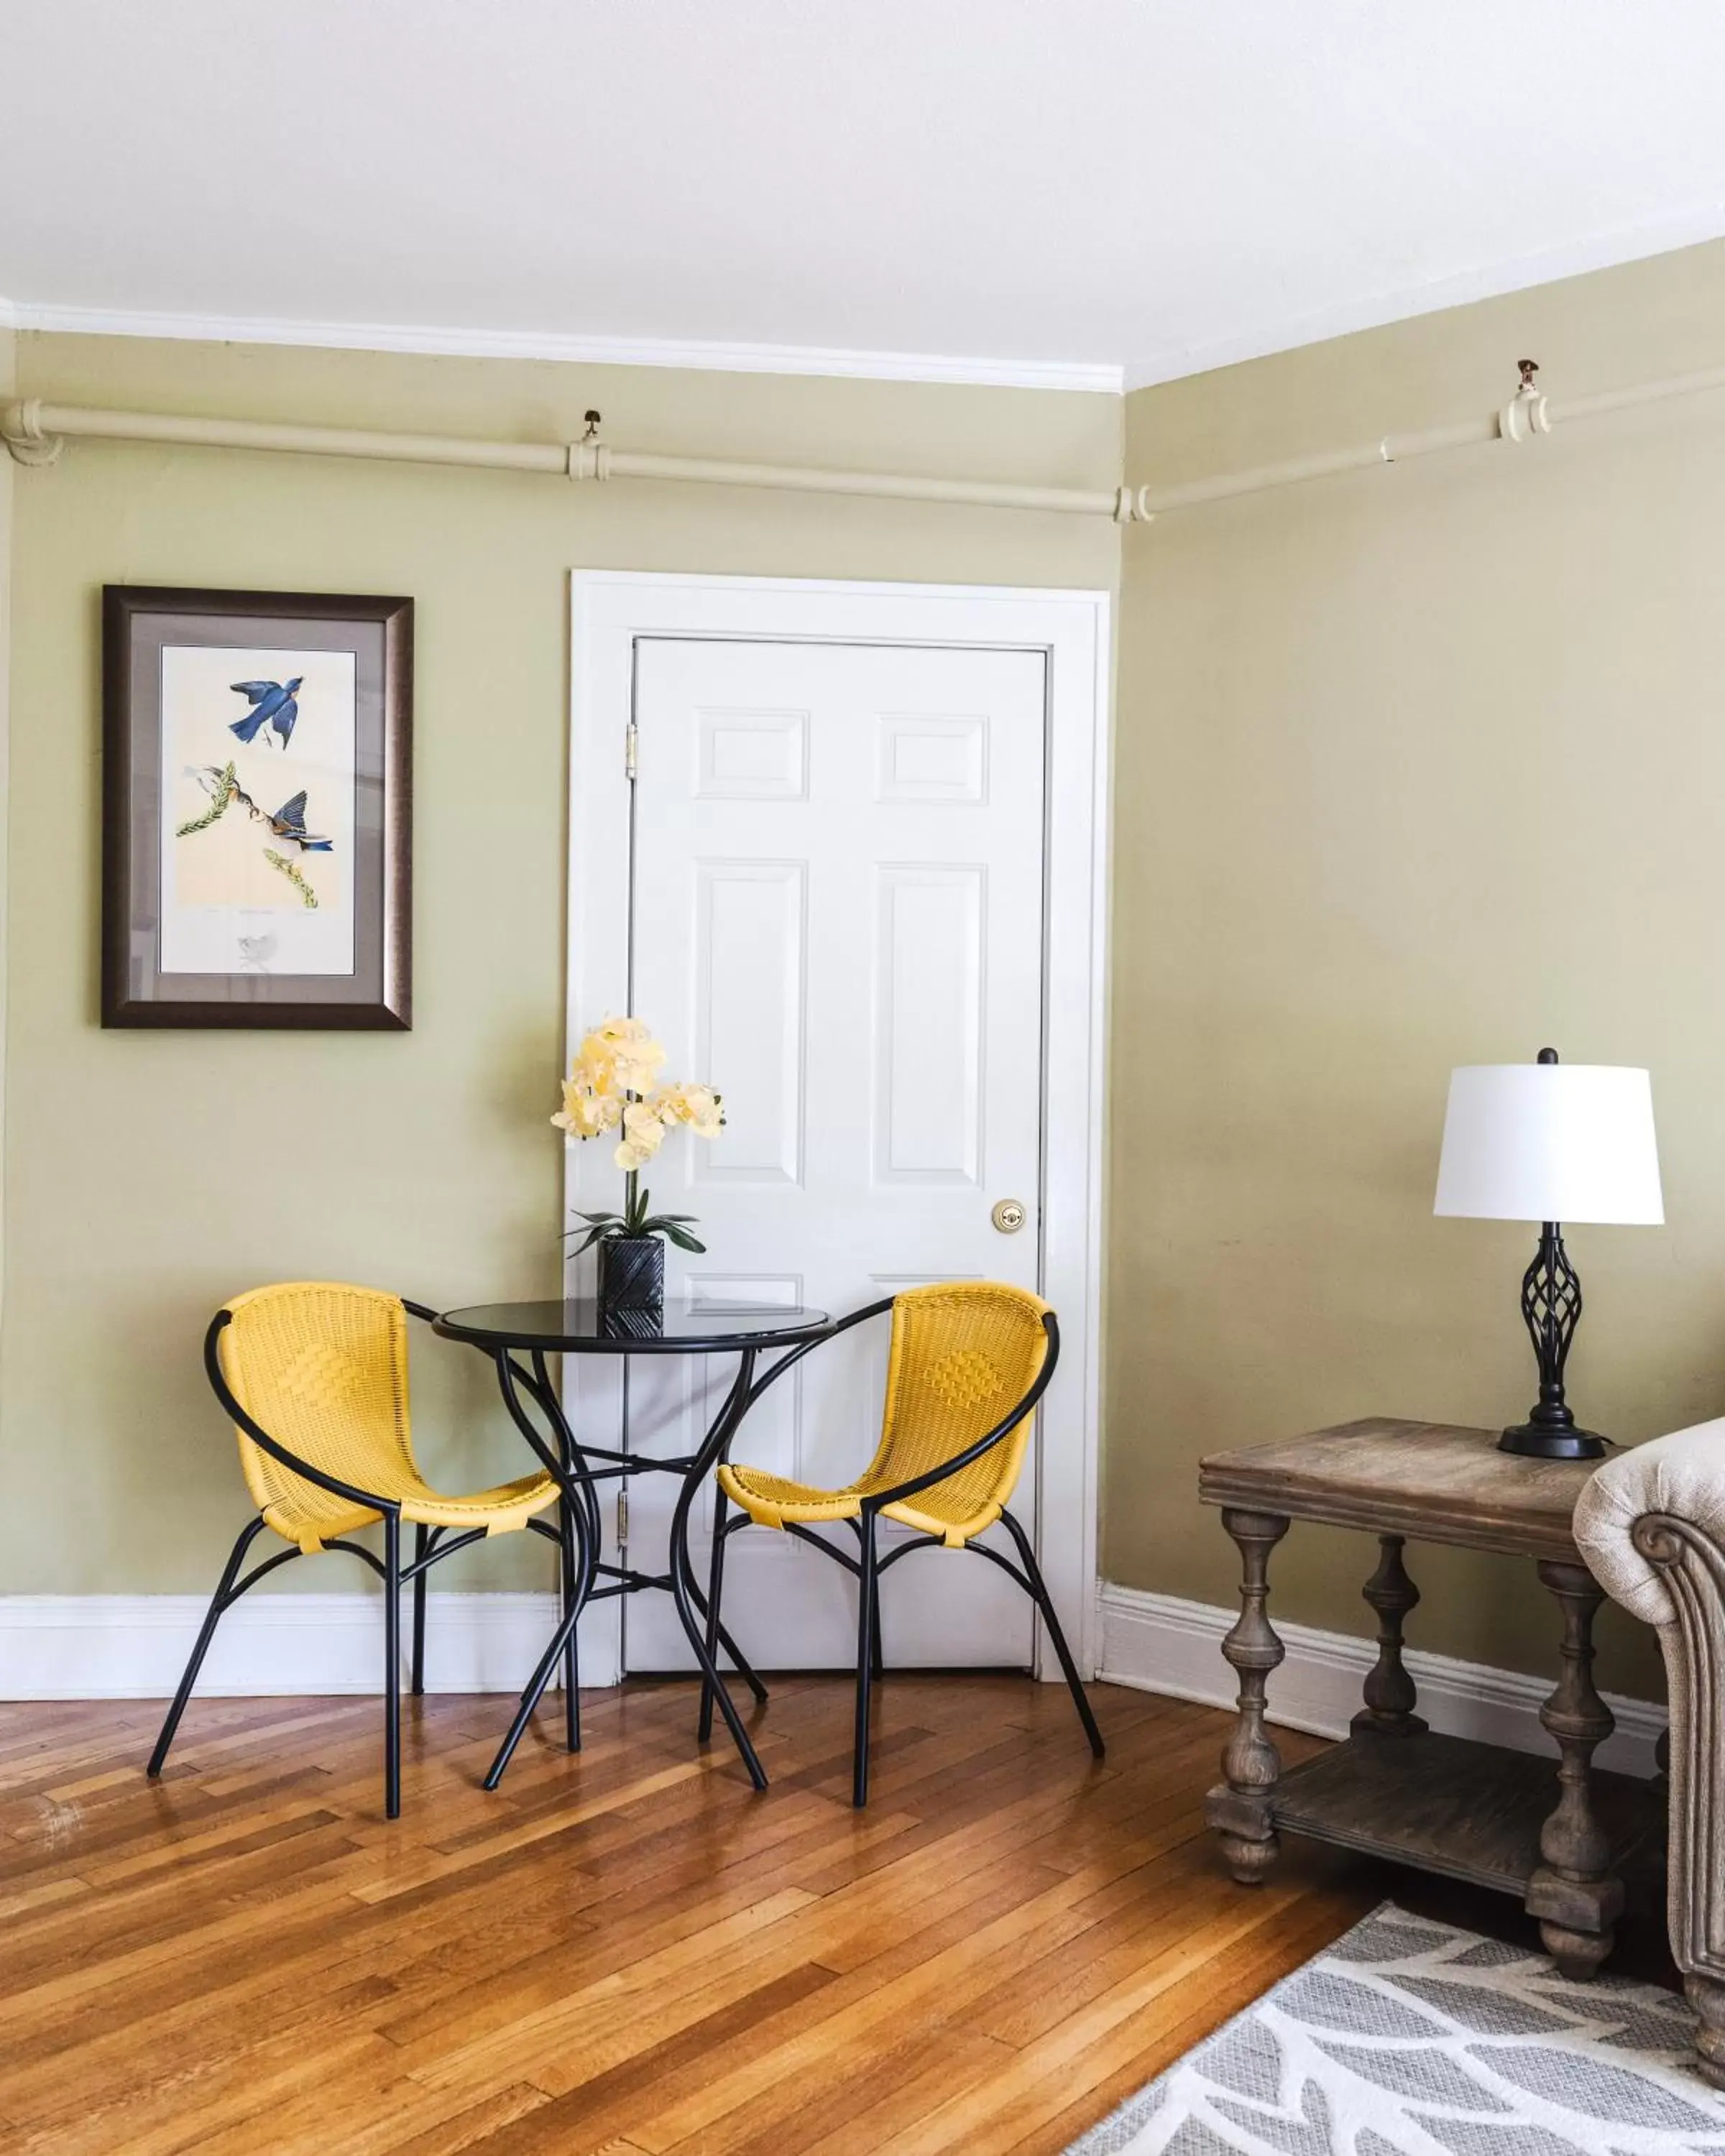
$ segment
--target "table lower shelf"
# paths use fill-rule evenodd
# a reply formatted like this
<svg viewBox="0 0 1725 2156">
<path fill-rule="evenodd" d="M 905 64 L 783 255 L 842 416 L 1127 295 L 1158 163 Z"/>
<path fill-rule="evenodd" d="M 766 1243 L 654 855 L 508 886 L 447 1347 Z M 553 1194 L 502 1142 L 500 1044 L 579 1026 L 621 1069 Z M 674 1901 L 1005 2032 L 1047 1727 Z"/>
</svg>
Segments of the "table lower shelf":
<svg viewBox="0 0 1725 2156">
<path fill-rule="evenodd" d="M 1539 1831 L 1559 1795 L 1554 1758 L 1426 1732 L 1399 1738 L 1362 1733 L 1286 1774 L 1272 1794 L 1271 1812 L 1276 1828 L 1522 1897 L 1539 1862 Z M 1663 1790 L 1633 1778 L 1596 1772 L 1591 1781 L 1594 1807 L 1610 1840 L 1614 1872 L 1640 1871 L 1659 1845 L 1664 1812 Z"/>
</svg>

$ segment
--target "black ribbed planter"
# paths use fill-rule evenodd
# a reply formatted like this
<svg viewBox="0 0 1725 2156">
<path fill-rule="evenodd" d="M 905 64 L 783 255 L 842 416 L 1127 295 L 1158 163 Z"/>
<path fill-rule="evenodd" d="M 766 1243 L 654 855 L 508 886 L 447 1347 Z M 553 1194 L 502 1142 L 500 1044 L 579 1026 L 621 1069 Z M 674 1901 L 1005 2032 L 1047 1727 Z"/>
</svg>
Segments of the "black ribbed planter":
<svg viewBox="0 0 1725 2156">
<path fill-rule="evenodd" d="M 603 1238 L 598 1244 L 598 1299 L 602 1308 L 619 1311 L 659 1311 L 664 1301 L 665 1244 L 658 1235 Z"/>
</svg>

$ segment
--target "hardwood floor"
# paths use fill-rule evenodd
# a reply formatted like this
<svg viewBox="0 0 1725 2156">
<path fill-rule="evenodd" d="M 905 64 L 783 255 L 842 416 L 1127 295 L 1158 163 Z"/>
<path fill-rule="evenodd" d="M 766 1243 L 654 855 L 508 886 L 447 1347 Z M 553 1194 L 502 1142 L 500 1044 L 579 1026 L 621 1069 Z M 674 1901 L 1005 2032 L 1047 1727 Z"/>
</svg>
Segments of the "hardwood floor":
<svg viewBox="0 0 1725 2156">
<path fill-rule="evenodd" d="M 1404 1877 L 1295 1844 L 1267 1886 L 1243 1891 L 1224 1875 L 1199 1814 L 1226 1723 L 1218 1712 L 1105 1686 L 1093 1691 L 1110 1754 L 1091 1762 L 1063 1690 L 1011 1678 L 889 1678 L 880 1689 L 874 1797 L 865 1815 L 849 1808 L 850 1689 L 844 1681 L 780 1679 L 753 1730 L 774 1786 L 756 1797 L 728 1744 L 696 1751 L 691 1686 L 649 1683 L 583 1697 L 586 1750 L 574 1758 L 553 1748 L 560 1715 L 547 1709 L 495 1795 L 477 1787 L 505 1716 L 496 1697 L 408 1702 L 403 1819 L 382 1819 L 379 1702 L 372 1699 L 193 1702 L 162 1783 L 141 1771 L 162 1709 L 149 1702 L 0 1707 L 0 2150 L 54 2156 L 850 2156 L 1055 2152 L 1218 2023 L 1344 1928 Z"/>
</svg>

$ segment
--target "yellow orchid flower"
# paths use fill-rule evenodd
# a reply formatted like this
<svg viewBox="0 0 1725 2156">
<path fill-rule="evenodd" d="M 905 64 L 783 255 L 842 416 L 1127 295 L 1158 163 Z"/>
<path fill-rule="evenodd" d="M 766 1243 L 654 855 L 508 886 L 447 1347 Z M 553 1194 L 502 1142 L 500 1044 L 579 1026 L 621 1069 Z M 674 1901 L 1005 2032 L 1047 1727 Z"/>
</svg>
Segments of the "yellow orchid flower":
<svg viewBox="0 0 1725 2156">
<path fill-rule="evenodd" d="M 650 1104 L 660 1119 L 683 1123 L 700 1137 L 710 1139 L 716 1137 L 725 1121 L 719 1099 L 711 1088 L 697 1083 L 682 1082 L 664 1087 L 650 1096 Z"/>
<path fill-rule="evenodd" d="M 665 1134 L 665 1125 L 647 1103 L 632 1101 L 623 1113 L 624 1135 L 614 1156 L 618 1165 L 631 1172 L 637 1171 L 658 1152 Z"/>
<path fill-rule="evenodd" d="M 692 1215 L 651 1213 L 649 1194 L 639 1183 L 639 1172 L 658 1153 L 669 1129 L 680 1125 L 706 1139 L 716 1137 L 726 1122 L 720 1096 L 710 1086 L 692 1081 L 658 1082 L 666 1052 L 639 1019 L 611 1016 L 583 1036 L 562 1087 L 562 1108 L 550 1121 L 577 1141 L 617 1132 L 614 1160 L 627 1176 L 623 1211 L 578 1212 L 576 1255 L 610 1239 L 657 1235 L 689 1252 L 700 1254 L 706 1247 L 694 1235 Z"/>
<path fill-rule="evenodd" d="M 666 1053 L 641 1020 L 613 1016 L 586 1034 L 576 1060 L 601 1092 L 625 1091 L 644 1094 L 653 1086 Z"/>
<path fill-rule="evenodd" d="M 552 1123 L 579 1140 L 597 1137 L 621 1120 L 622 1105 L 619 1100 L 595 1091 L 580 1072 L 562 1082 L 562 1111 L 551 1117 Z"/>
</svg>

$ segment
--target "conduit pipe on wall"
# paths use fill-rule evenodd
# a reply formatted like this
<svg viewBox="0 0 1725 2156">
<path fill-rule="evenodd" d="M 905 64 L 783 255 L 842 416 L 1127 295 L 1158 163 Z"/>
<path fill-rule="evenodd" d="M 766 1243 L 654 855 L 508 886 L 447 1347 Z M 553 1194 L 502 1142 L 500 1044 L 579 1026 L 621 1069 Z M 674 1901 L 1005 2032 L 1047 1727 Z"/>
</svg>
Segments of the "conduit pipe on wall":
<svg viewBox="0 0 1725 2156">
<path fill-rule="evenodd" d="M 1354 449 L 1295 459 L 1164 489 L 1143 485 L 1133 490 L 1137 521 L 1148 521 L 1158 515 L 1317 479 L 1499 440 L 1517 444 L 1550 431 L 1558 422 L 1573 423 L 1637 407 L 1725 388 L 1725 368 L 1715 368 L 1560 402 L 1541 393 L 1532 381 L 1538 363 L 1522 362 L 1521 387 L 1499 413 L 1403 437 L 1388 436 Z"/>
<path fill-rule="evenodd" d="M 614 449 L 593 437 L 568 444 L 508 443 L 64 406 L 31 398 L 0 413 L 0 438 L 19 464 L 41 467 L 58 461 L 67 438 L 193 445 L 513 470 L 598 483 L 629 478 L 708 484 L 1107 517 L 1118 523 L 1148 522 L 1158 515 L 1332 475 L 1497 441 L 1521 444 L 1563 422 L 1574 422 L 1725 387 L 1725 367 L 1560 402 L 1549 399 L 1533 385 L 1534 362 L 1523 362 L 1521 387 L 1500 411 L 1478 419 L 1163 489 L 1147 484 L 1109 490 L 1067 489 L 669 456 Z"/>
<path fill-rule="evenodd" d="M 565 444 L 497 442 L 62 406 L 33 399 L 9 407 L 0 418 L 0 437 L 21 464 L 45 466 L 57 461 L 67 438 L 193 445 L 514 470 L 596 482 L 629 478 L 703 483 L 1102 516 L 1128 523 L 1141 515 L 1130 490 L 1068 489 L 675 457 L 614 449 L 593 439 Z"/>
</svg>

